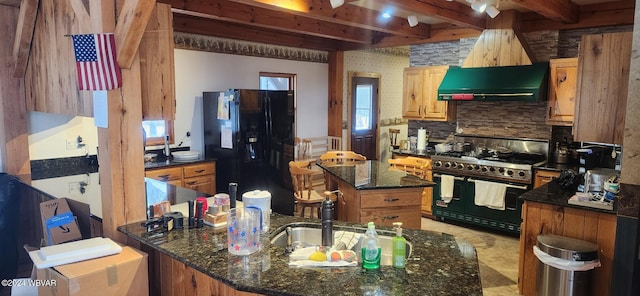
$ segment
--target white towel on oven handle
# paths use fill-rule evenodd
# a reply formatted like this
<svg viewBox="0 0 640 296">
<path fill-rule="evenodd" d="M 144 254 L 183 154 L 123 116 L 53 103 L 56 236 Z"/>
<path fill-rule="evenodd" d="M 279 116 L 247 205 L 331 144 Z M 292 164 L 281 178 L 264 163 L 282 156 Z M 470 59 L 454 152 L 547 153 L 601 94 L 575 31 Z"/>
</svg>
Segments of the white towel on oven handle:
<svg viewBox="0 0 640 296">
<path fill-rule="evenodd" d="M 503 183 L 499 183 L 479 180 L 474 180 L 475 184 L 475 196 L 474 200 L 476 205 L 481 206 L 485 206 L 492 209 L 501 210 L 505 210 L 505 198 L 507 185 Z"/>
<path fill-rule="evenodd" d="M 452 199 L 453 198 L 454 186 L 454 180 L 455 182 L 454 176 L 441 174 L 441 178 L 440 189 L 440 194 L 441 198 L 445 203 L 449 203 Z"/>
</svg>

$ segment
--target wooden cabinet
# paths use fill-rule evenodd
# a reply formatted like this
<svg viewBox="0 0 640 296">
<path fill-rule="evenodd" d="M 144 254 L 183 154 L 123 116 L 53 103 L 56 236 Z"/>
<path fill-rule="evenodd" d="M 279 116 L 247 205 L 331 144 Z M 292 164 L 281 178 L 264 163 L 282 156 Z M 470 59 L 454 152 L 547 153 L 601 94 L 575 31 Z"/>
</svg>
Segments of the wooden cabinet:
<svg viewBox="0 0 640 296">
<path fill-rule="evenodd" d="M 138 50 L 140 58 L 140 66 L 142 105 L 143 120 L 173 120 L 175 117 L 175 92 L 173 20 L 170 5 L 166 4 L 157 3 L 156 7 L 152 13 L 140 43 Z"/>
<path fill-rule="evenodd" d="M 578 64 L 578 58 L 563 58 L 561 59 L 551 59 L 549 62 L 550 67 L 549 86 L 549 90 L 547 106 L 547 116 L 546 120 L 547 124 L 552 125 L 571 126 L 573 122 L 576 97 L 576 91 Z"/>
<path fill-rule="evenodd" d="M 215 162 L 204 162 L 206 163 L 188 164 L 168 168 L 148 169 L 145 173 L 146 177 L 166 182 L 176 186 L 183 187 L 213 195 L 216 193 L 215 170 Z"/>
<path fill-rule="evenodd" d="M 325 174 L 325 180 L 326 188 L 333 190 L 338 189 L 343 193 L 335 203 L 337 220 L 359 223 L 365 224 L 372 221 L 378 225 L 391 226 L 395 222 L 403 222 L 403 227 L 408 228 L 417 229 L 421 229 L 421 215 L 420 208 L 423 188 L 372 189 L 364 190 L 357 190 L 351 185 L 330 174 Z"/>
<path fill-rule="evenodd" d="M 534 188 L 541 186 L 550 182 L 555 178 L 556 178 L 560 175 L 559 171 L 540 169 L 536 169 L 535 173 L 534 182 Z"/>
<path fill-rule="evenodd" d="M 616 231 L 616 215 L 589 210 L 558 206 L 529 201 L 525 201 L 522 208 L 522 221 L 520 240 L 518 283 L 520 294 L 526 296 L 535 295 L 537 259 L 533 252 L 533 247 L 537 242 L 537 235 L 542 234 L 553 234 L 587 241 L 598 245 L 600 249 L 599 256 L 601 267 L 593 269 L 590 284 L 591 295 L 610 295 L 610 288 Z"/>
<path fill-rule="evenodd" d="M 632 32 L 590 35 L 583 35 L 578 58 L 578 70 L 577 97 L 573 127 L 574 141 L 608 143 L 622 144 L 625 121 L 632 38 Z"/>
<path fill-rule="evenodd" d="M 455 120 L 455 104 L 443 101 L 437 101 L 437 94 L 438 88 L 449 66 L 429 66 L 427 67 L 417 67 L 405 68 L 404 72 L 403 103 L 403 118 L 436 121 L 448 121 Z"/>
<path fill-rule="evenodd" d="M 427 187 L 423 189 L 421 196 L 421 206 L 420 206 L 422 217 L 433 218 L 432 208 L 433 200 L 433 187 Z M 430 158 L 426 158 L 429 160 L 429 170 L 426 175 L 426 179 L 433 182 L 433 175 L 431 169 Z M 407 156 L 394 153 L 392 156 L 393 159 L 406 158 Z"/>
</svg>

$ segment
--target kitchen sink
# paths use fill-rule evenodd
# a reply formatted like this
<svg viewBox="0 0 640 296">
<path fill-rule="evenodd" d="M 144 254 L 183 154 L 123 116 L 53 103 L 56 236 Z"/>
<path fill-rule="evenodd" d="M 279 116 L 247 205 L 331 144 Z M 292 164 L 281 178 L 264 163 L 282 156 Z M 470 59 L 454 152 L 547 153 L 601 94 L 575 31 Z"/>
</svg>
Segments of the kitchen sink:
<svg viewBox="0 0 640 296">
<path fill-rule="evenodd" d="M 283 227 L 281 231 L 275 233 L 271 239 L 271 244 L 285 248 L 290 247 L 290 244 L 294 246 L 320 246 L 322 234 L 320 223 L 291 223 Z M 378 228 L 376 231 L 379 237 L 382 252 L 381 257 L 381 265 L 392 265 L 392 241 L 395 234 L 393 231 L 380 230 Z M 354 232 L 360 234 L 364 234 L 367 229 L 363 227 L 350 227 L 334 226 L 333 229 L 334 236 L 337 231 Z M 355 251 L 358 257 L 358 261 L 362 263 L 361 256 L 361 250 L 363 237 L 362 236 L 351 250 Z M 406 258 L 410 258 L 412 251 L 412 244 L 405 235 L 406 241 Z M 289 241 L 289 235 L 291 239 Z"/>
</svg>

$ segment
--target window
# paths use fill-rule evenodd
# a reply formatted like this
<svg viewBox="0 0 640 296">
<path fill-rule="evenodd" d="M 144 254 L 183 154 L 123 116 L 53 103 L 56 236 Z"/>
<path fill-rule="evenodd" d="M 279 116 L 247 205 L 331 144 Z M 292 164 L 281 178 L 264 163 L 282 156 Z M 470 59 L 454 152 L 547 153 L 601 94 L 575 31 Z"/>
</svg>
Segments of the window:
<svg viewBox="0 0 640 296">
<path fill-rule="evenodd" d="M 164 135 L 169 133 L 169 143 L 173 143 L 174 138 L 173 135 L 174 131 L 173 128 L 172 121 L 166 120 L 155 120 L 151 121 L 143 121 L 142 124 L 147 139 L 146 144 L 148 146 L 160 145 L 164 145 Z"/>
<path fill-rule="evenodd" d="M 355 130 L 368 130 L 372 129 L 372 107 L 373 89 L 373 85 L 361 84 L 363 85 L 357 85 L 356 94 L 357 95 L 356 100 L 355 113 L 356 121 Z"/>
<path fill-rule="evenodd" d="M 279 73 L 260 72 L 260 90 L 295 90 L 295 74 Z"/>
</svg>

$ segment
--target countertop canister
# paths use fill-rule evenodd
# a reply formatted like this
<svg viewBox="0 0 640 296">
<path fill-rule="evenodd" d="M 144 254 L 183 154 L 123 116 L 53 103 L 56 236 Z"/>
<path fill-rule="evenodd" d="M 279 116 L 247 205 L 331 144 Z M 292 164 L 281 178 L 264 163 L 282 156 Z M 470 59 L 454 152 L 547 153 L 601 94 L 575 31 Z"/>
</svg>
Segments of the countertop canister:
<svg viewBox="0 0 640 296">
<path fill-rule="evenodd" d="M 268 232 L 270 225 L 269 219 L 271 212 L 271 195 L 269 191 L 263 190 L 252 190 L 254 191 L 245 192 L 242 196 L 242 200 L 245 208 L 254 207 L 260 209 L 262 214 L 262 219 L 261 232 L 264 233 Z"/>
</svg>

